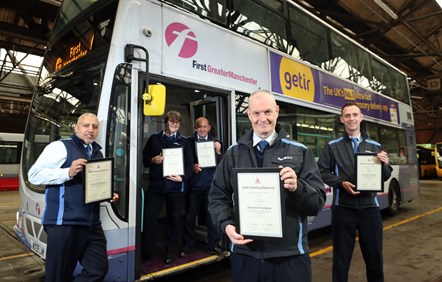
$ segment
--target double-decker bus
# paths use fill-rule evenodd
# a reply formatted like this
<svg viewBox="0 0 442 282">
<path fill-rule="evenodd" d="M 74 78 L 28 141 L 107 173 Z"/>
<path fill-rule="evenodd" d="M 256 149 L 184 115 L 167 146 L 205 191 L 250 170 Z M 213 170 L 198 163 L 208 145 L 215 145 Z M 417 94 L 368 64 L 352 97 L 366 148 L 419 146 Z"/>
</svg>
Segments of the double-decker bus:
<svg viewBox="0 0 442 282">
<path fill-rule="evenodd" d="M 437 172 L 436 167 L 437 169 L 436 160 L 436 146 L 433 144 L 417 144 L 416 147 L 418 162 L 419 178 L 424 179 L 424 178 L 428 178 L 437 177 Z"/>
<path fill-rule="evenodd" d="M 20 186 L 21 204 L 15 229 L 18 236 L 27 246 L 44 258 L 46 253 L 46 236 L 41 225 L 45 187 L 32 185 L 27 178 L 27 172 L 40 153 L 32 146 L 35 135 L 46 135 L 50 141 L 69 136 L 78 117 L 85 112 L 96 112 L 100 122 L 100 131 L 97 141 L 103 148 L 104 156 L 114 158 L 114 189 L 121 197 L 116 203 L 102 202 L 101 218 L 108 244 L 109 272 L 105 280 L 114 281 L 149 280 L 221 260 L 229 255 L 226 238 L 222 240 L 223 254 L 210 256 L 196 246 L 191 255 L 177 259 L 170 265 L 163 264 L 163 247 L 158 243 L 158 255 L 151 261 L 143 261 L 140 254 L 141 232 L 149 232 L 149 226 L 142 226 L 143 206 L 148 172 L 142 165 L 142 150 L 149 136 L 163 129 L 163 117 L 152 115 L 151 111 L 162 113 L 162 107 L 156 108 L 162 96 L 155 93 L 146 94 L 147 85 L 162 85 L 167 91 L 165 110 L 178 110 L 182 115 L 180 132 L 185 135 L 193 134 L 193 121 L 200 116 L 206 116 L 211 123 L 213 132 L 227 150 L 250 126 L 246 113 L 249 94 L 259 88 L 272 90 L 280 107 L 279 122 L 293 138 L 307 145 L 318 157 L 324 144 L 342 132 L 338 119 L 341 107 L 347 100 L 355 101 L 361 108 L 365 118 L 364 127 L 372 138 L 382 143 L 389 154 L 394 170 L 382 193 L 378 195 L 380 206 L 393 214 L 400 204 L 416 198 L 419 192 L 413 116 L 406 75 L 291 1 L 265 0 L 208 0 L 204 1 L 182 0 L 99 0 L 95 1 L 65 0 L 62 4 L 49 41 L 32 102 L 25 132 L 25 145 L 22 152 Z M 327 203 L 322 212 L 310 220 L 310 230 L 330 225 L 331 189 L 327 188 Z M 198 240 L 203 246 L 206 239 L 205 226 L 198 221 Z M 161 242 L 163 231 L 160 227 L 158 237 Z"/>
</svg>

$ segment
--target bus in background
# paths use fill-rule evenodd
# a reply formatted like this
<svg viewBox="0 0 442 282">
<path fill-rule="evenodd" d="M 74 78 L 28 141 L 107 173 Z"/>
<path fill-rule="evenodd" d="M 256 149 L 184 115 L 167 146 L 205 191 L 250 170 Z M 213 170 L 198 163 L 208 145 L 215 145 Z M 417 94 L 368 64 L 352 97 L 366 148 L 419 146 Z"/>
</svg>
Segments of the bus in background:
<svg viewBox="0 0 442 282">
<path fill-rule="evenodd" d="M 164 265 L 163 228 L 159 228 L 157 255 L 151 260 L 142 260 L 140 250 L 142 232 L 149 232 L 149 226 L 143 226 L 145 192 L 149 170 L 143 167 L 142 150 L 149 136 L 163 129 L 163 117 L 149 114 L 163 96 L 146 91 L 149 85 L 162 85 L 167 91 L 165 110 L 176 110 L 182 114 L 180 133 L 188 136 L 193 133 L 193 122 L 197 117 L 206 116 L 212 125 L 212 133 L 223 145 L 224 151 L 251 127 L 246 113 L 249 94 L 259 88 L 272 90 L 280 108 L 279 121 L 292 138 L 307 145 L 318 157 L 325 143 L 337 137 L 343 129 L 337 124 L 341 106 L 347 101 L 355 101 L 361 108 L 365 118 L 364 129 L 376 140 L 383 144 L 389 155 L 394 171 L 379 198 L 380 207 L 394 214 L 401 204 L 417 197 L 419 192 L 413 115 L 406 75 L 291 1 L 231 0 L 184 1 L 180 0 L 157 1 L 105 0 L 92 1 L 64 0 L 53 28 L 40 72 L 39 82 L 34 93 L 25 133 L 19 180 L 21 200 L 15 231 L 24 244 L 44 258 L 46 253 L 46 235 L 41 225 L 45 187 L 32 185 L 27 178 L 27 172 L 41 153 L 32 146 L 36 135 L 45 135 L 51 141 L 70 136 L 77 118 L 84 112 L 95 112 L 100 120 L 100 130 L 97 141 L 102 146 L 105 157 L 114 158 L 114 189 L 121 197 L 117 203 L 101 203 L 101 221 L 107 240 L 109 272 L 105 280 L 116 281 L 150 280 L 218 261 L 230 255 L 226 238 L 222 240 L 223 253 L 219 255 L 207 254 L 202 250 L 207 237 L 202 219 L 197 222 L 198 243 L 187 258 L 177 258 L 172 264 Z M 310 230 L 329 225 L 332 191 L 327 187 L 327 204 L 317 217 L 310 218 Z M 159 223 L 164 223 L 165 216 L 162 212 Z"/>
<path fill-rule="evenodd" d="M 19 133 L 10 133 L 0 132 L 0 191 L 18 190 L 19 186 L 18 182 L 19 166 L 23 139 L 24 135 Z"/>
<path fill-rule="evenodd" d="M 15 190 L 19 190 L 19 183 L 20 161 L 22 150 L 24 138 L 24 133 L 12 133 L 0 132 L 0 191 Z M 48 143 L 48 137 L 45 135 L 39 135 L 34 137 L 34 144 L 28 144 L 28 146 L 33 146 L 33 150 L 37 152 L 41 152 Z"/>
<path fill-rule="evenodd" d="M 437 169 L 437 159 L 435 153 L 437 152 L 436 147 L 438 147 L 433 144 L 417 144 L 416 147 L 419 174 L 419 178 L 423 179 L 426 178 L 432 178 L 438 176 Z"/>
<path fill-rule="evenodd" d="M 434 147 L 435 165 L 435 166 L 437 177 L 441 178 L 442 176 L 442 142 L 437 142 Z"/>
</svg>

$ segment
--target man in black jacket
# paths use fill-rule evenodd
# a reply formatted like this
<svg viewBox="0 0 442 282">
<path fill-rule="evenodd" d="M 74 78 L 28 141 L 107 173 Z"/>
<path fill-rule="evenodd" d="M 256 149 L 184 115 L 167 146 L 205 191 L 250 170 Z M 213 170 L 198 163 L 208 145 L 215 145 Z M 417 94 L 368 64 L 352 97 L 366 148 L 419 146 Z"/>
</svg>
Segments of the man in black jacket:
<svg viewBox="0 0 442 282">
<path fill-rule="evenodd" d="M 304 145 L 288 138 L 287 134 L 277 123 L 279 108 L 272 93 L 266 90 L 256 90 L 249 98 L 248 116 L 252 127 L 241 139 L 226 152 L 216 171 L 209 195 L 209 210 L 215 223 L 221 232 L 227 235 L 231 242 L 231 254 L 232 281 L 311 281 L 311 266 L 307 236 L 308 232 L 307 223 L 307 217 L 317 215 L 324 205 L 326 197 L 325 190 L 315 159 L 311 151 Z M 234 179 L 233 168 L 256 168 L 267 167 L 280 168 L 280 178 L 283 183 L 285 200 L 285 214 L 283 230 L 286 237 L 272 240 L 266 239 L 250 239 L 237 232 L 238 224 L 236 220 L 234 196 L 239 192 Z"/>
<path fill-rule="evenodd" d="M 348 272 L 355 243 L 356 231 L 358 232 L 361 249 L 366 265 L 366 271 L 367 281 L 383 281 L 382 230 L 382 221 L 376 192 L 357 191 L 355 180 L 356 169 L 354 156 L 355 152 L 368 153 L 376 153 L 382 164 L 384 182 L 391 176 L 392 169 L 388 162 L 388 156 L 379 143 L 370 139 L 365 132 L 359 128 L 364 116 L 355 102 L 348 102 L 342 107 L 340 121 L 344 124 L 345 132 L 340 138 L 328 142 L 318 161 L 318 165 L 324 182 L 333 187 L 332 221 L 333 235 L 333 282 L 339 282 L 348 281 Z"/>
<path fill-rule="evenodd" d="M 218 230 L 214 225 L 208 211 L 208 196 L 210 188 L 216 168 L 216 166 L 210 167 L 202 167 L 203 160 L 200 161 L 195 146 L 195 142 L 211 142 L 206 144 L 212 144 L 215 165 L 219 163 L 222 157 L 221 150 L 221 143 L 209 134 L 211 126 L 207 118 L 203 117 L 196 118 L 194 129 L 195 133 L 189 139 L 190 148 L 192 149 L 194 162 L 192 175 L 187 193 L 186 212 L 186 220 L 184 228 L 184 240 L 183 247 L 180 253 L 180 257 L 187 257 L 195 243 L 195 232 L 197 215 L 202 207 L 205 212 L 205 222 L 207 229 L 207 242 L 205 250 L 211 254 L 220 254 L 221 250 L 219 246 L 220 236 Z"/>
</svg>

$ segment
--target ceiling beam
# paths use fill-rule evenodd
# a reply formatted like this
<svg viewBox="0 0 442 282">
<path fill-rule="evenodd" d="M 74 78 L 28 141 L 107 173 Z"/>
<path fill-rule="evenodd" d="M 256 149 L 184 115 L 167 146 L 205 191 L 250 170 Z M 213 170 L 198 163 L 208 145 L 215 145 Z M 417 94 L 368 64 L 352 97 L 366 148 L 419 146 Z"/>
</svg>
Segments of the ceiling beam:
<svg viewBox="0 0 442 282">
<path fill-rule="evenodd" d="M 48 38 L 47 38 L 40 32 L 34 31 L 27 28 L 21 27 L 11 24 L 3 22 L 0 22 L 0 35 L 6 36 L 10 37 L 14 39 L 30 41 L 31 42 L 45 46 L 47 43 Z"/>
<path fill-rule="evenodd" d="M 0 40 L 0 48 L 2 48 L 6 50 L 16 51 L 24 53 L 26 53 L 42 57 L 43 56 L 44 56 L 45 51 L 44 47 L 32 46 L 25 46 L 21 44 L 17 43 L 13 43 L 8 41 L 4 41 Z"/>
</svg>

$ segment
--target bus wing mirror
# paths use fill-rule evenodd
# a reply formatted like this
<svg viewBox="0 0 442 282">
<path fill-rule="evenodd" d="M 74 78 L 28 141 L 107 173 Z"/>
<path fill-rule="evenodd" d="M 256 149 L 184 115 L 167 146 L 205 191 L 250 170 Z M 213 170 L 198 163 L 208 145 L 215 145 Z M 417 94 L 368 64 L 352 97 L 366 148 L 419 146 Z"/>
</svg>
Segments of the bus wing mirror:
<svg viewBox="0 0 442 282">
<path fill-rule="evenodd" d="M 143 104 L 143 112 L 145 116 L 160 116 L 164 114 L 166 99 L 166 89 L 164 85 L 148 85 L 148 93 L 144 93 L 142 96 Z"/>
</svg>

